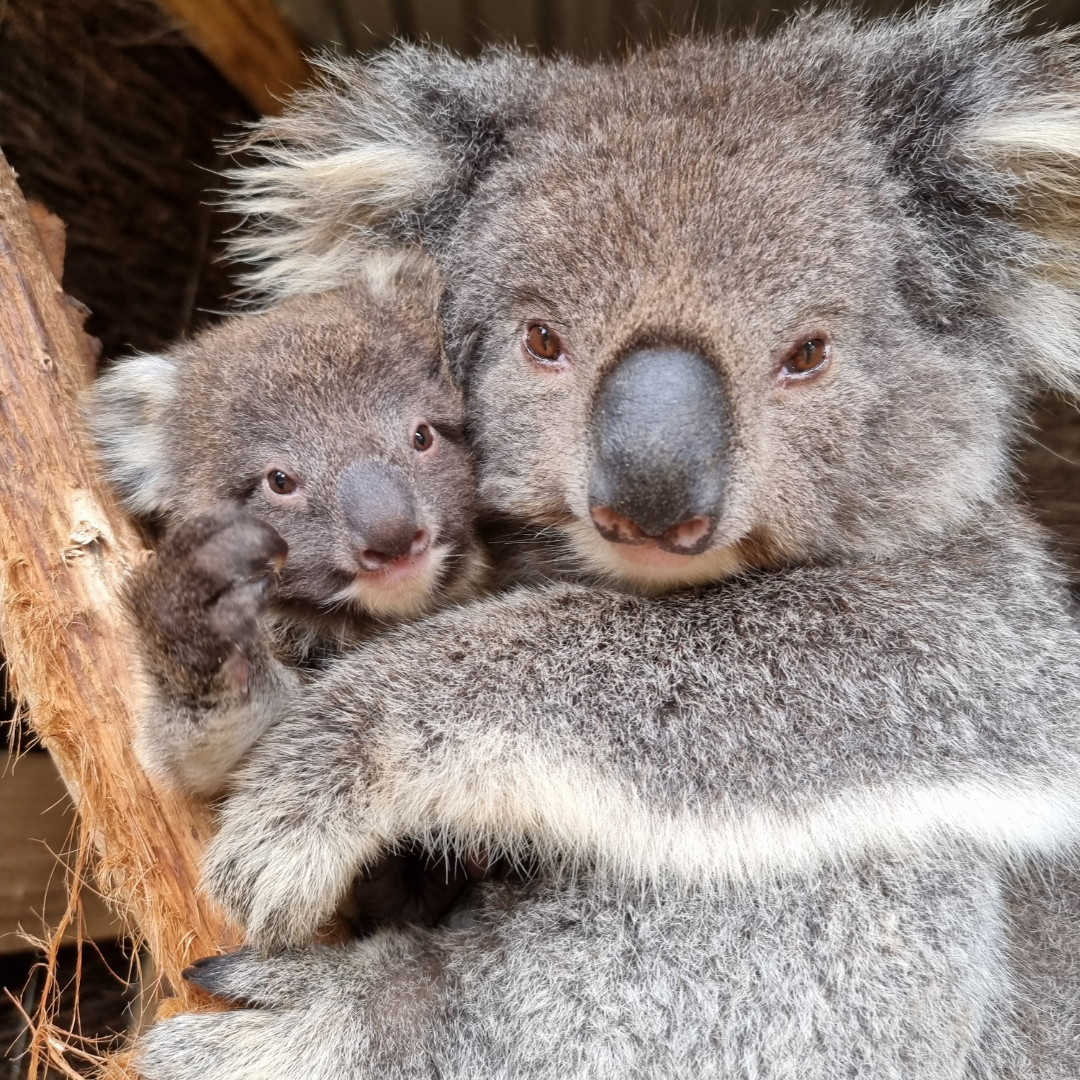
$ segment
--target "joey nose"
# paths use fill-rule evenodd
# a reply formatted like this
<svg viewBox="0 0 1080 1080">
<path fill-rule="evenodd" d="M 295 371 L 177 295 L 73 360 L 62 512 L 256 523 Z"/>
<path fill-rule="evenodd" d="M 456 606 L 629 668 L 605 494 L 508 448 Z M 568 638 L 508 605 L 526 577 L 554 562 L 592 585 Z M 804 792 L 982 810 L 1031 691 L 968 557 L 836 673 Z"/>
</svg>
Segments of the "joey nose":
<svg viewBox="0 0 1080 1080">
<path fill-rule="evenodd" d="M 384 462 L 364 461 L 351 464 L 339 480 L 338 491 L 343 517 L 362 569 L 376 570 L 396 560 L 421 555 L 428 545 L 428 534 L 420 522 L 408 477 L 399 467 Z"/>
<path fill-rule="evenodd" d="M 691 555 L 707 548 L 721 512 L 728 466 L 730 403 L 717 368 L 697 354 L 676 348 L 648 348 L 629 352 L 603 379 L 594 404 L 592 422 L 593 452 L 589 492 L 590 514 L 599 533 L 612 542 L 636 544 L 652 542 L 669 551 Z"/>
</svg>

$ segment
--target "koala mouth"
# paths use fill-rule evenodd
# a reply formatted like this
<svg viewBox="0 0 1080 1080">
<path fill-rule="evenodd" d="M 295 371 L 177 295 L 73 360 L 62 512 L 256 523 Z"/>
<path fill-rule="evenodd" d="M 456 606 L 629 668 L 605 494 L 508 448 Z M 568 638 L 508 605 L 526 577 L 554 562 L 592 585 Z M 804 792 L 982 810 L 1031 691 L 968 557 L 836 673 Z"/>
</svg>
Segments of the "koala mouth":
<svg viewBox="0 0 1080 1080">
<path fill-rule="evenodd" d="M 428 545 L 423 551 L 387 560 L 375 568 L 362 567 L 347 576 L 347 582 L 335 597 L 335 602 L 340 605 L 359 608 L 377 617 L 392 619 L 409 618 L 425 611 L 433 605 L 448 552 L 443 545 Z"/>
<path fill-rule="evenodd" d="M 431 547 L 426 545 L 422 550 L 382 561 L 374 566 L 362 563 L 355 579 L 368 587 L 392 587 L 402 582 L 410 580 L 424 574 L 432 557 Z"/>
<path fill-rule="evenodd" d="M 650 549 L 656 549 L 681 557 L 693 556 L 705 550 L 713 533 L 713 523 L 707 516 L 700 514 L 671 526 L 658 535 L 648 534 L 632 520 L 605 506 L 593 506 L 590 510 L 590 515 L 597 530 L 609 542 Z"/>
<path fill-rule="evenodd" d="M 564 528 L 573 549 L 585 568 L 616 587 L 647 595 L 658 595 L 697 585 L 713 583 L 740 573 L 747 565 L 740 543 L 723 544 L 690 554 L 678 545 L 668 546 L 646 536 L 637 542 L 606 538 L 591 517 L 586 520 L 576 520 Z"/>
</svg>

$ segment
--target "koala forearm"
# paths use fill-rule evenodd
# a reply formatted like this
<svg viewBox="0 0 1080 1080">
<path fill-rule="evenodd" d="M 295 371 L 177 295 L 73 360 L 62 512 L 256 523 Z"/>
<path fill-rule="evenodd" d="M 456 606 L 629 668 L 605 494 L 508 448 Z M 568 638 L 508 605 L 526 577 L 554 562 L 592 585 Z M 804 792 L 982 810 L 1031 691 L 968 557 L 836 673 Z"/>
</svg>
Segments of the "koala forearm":
<svg viewBox="0 0 1080 1080">
<path fill-rule="evenodd" d="M 221 791 L 227 776 L 279 714 L 279 710 L 293 697 L 300 682 L 296 673 L 275 659 L 268 647 L 260 643 L 238 658 L 244 669 L 243 685 L 236 684 L 235 667 L 208 679 L 169 664 L 157 655 L 147 675 L 147 689 L 136 737 L 136 750 L 145 767 L 187 793 L 208 796 Z"/>
<path fill-rule="evenodd" d="M 565 585 L 492 600 L 436 616 L 418 633 L 393 634 L 337 664 L 254 752 L 211 851 L 208 881 L 264 944 L 300 940 L 332 908 L 351 873 L 387 845 L 417 835 L 434 844 L 510 851 L 524 844 L 553 860 L 576 858 L 635 880 L 674 877 L 689 882 L 756 879 L 859 858 L 866 852 L 974 845 L 1006 861 L 1074 841 L 1080 753 L 1071 696 L 1080 672 L 1080 642 L 1063 594 L 1036 578 L 1037 557 L 968 537 L 933 554 L 935 575 L 924 577 L 922 556 L 892 567 L 801 570 L 726 585 L 706 594 L 647 601 Z M 792 642 L 791 625 L 803 626 L 805 635 Z"/>
</svg>

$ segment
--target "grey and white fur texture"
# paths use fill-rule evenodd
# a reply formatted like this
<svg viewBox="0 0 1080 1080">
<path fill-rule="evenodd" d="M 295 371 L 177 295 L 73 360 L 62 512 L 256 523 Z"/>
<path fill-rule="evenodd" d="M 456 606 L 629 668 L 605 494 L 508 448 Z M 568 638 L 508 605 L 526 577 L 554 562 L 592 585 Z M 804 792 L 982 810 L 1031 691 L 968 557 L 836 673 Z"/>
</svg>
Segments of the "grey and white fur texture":
<svg viewBox="0 0 1080 1080">
<path fill-rule="evenodd" d="M 255 283 L 275 296 L 336 285 L 382 244 L 420 243 L 440 262 L 447 347 L 464 390 L 484 505 L 607 585 L 555 581 L 435 613 L 416 631 L 398 628 L 338 661 L 265 736 L 244 766 L 205 865 L 208 891 L 248 927 L 252 949 L 201 963 L 190 978 L 244 1006 L 230 1013 L 172 1017 L 143 1036 L 140 1063 L 147 1080 L 707 1078 L 750 1080 L 1064 1080 L 1080 1076 L 1080 890 L 1073 867 L 1080 827 L 1080 632 L 1062 576 L 1011 496 L 1010 454 L 1029 391 L 1041 381 L 1074 391 L 1080 371 L 1077 204 L 1080 193 L 1080 62 L 1068 37 L 1026 37 L 984 5 L 966 5 L 865 25 L 841 15 L 801 16 L 768 40 L 686 42 L 600 66 L 495 53 L 472 62 L 405 47 L 370 62 L 332 61 L 329 82 L 261 131 L 262 164 L 240 173 L 237 204 L 256 218 L 242 249 L 259 263 Z M 436 850 L 500 853 L 536 868 L 529 879 L 480 882 L 446 926 L 383 931 L 339 949 L 307 944 L 357 872 L 390 847 L 417 839 Z"/>
<path fill-rule="evenodd" d="M 430 264 L 415 255 L 372 256 L 356 283 L 321 295 L 292 298 L 261 314 L 235 316 L 164 355 L 136 355 L 119 362 L 95 384 L 86 410 L 106 471 L 131 511 L 165 527 L 156 558 L 136 570 L 125 597 L 137 628 L 148 689 L 138 732 L 139 754 L 146 765 L 189 793 L 213 794 L 288 697 L 332 655 L 388 625 L 476 593 L 487 565 L 475 533 L 475 478 L 463 435 L 463 403 L 446 367 L 436 313 L 438 278 Z"/>
</svg>

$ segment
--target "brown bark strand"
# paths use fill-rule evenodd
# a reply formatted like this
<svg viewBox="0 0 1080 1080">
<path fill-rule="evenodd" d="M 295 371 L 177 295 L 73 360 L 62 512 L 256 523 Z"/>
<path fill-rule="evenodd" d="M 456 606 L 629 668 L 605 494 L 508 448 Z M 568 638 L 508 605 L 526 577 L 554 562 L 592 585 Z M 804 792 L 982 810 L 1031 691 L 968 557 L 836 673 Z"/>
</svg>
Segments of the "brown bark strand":
<svg viewBox="0 0 1080 1080">
<path fill-rule="evenodd" d="M 10 167 L 0 154 L 0 636 L 15 693 L 28 710 L 29 721 L 52 754 L 80 812 L 84 836 L 97 849 L 97 878 L 102 889 L 137 926 L 170 988 L 191 1004 L 179 972 L 194 958 L 236 938 L 197 891 L 198 859 L 208 828 L 205 813 L 155 786 L 139 767 L 131 747 L 132 718 L 140 696 L 129 632 L 117 601 L 117 589 L 129 567 L 145 555 L 136 534 L 94 471 L 92 454 L 81 431 L 77 398 L 88 377 L 86 353 Z"/>
</svg>

